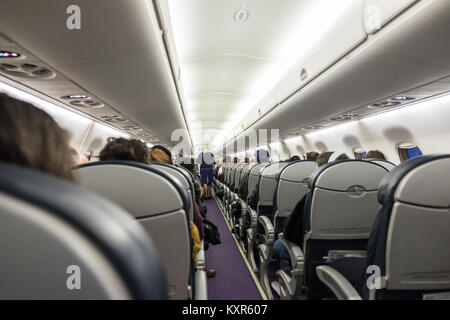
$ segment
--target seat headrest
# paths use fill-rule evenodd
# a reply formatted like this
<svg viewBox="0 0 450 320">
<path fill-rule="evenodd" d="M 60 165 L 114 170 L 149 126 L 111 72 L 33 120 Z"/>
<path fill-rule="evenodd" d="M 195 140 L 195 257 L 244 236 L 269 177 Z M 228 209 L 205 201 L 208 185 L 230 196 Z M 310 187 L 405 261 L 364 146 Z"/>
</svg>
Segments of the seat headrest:
<svg viewBox="0 0 450 320">
<path fill-rule="evenodd" d="M 275 179 L 279 171 L 288 165 L 290 163 L 284 162 L 279 162 L 275 163 L 272 163 L 267 166 L 263 169 L 261 173 L 261 177 L 271 179 Z"/>
<path fill-rule="evenodd" d="M 448 190 L 450 190 L 450 180 L 444 173 L 450 172 L 450 155 L 429 155 L 408 160 L 395 168 L 381 181 L 379 191 L 378 199 L 380 204 L 387 205 L 396 201 L 402 202 L 415 205 L 442 208 L 450 208 L 450 202 L 448 194 Z"/>
<path fill-rule="evenodd" d="M 380 165 L 368 161 L 360 160 L 343 160 L 341 161 L 334 161 L 323 166 L 313 173 L 311 180 L 309 185 L 310 189 L 319 188 L 337 191 L 347 191 L 351 188 L 356 186 L 364 188 L 367 191 L 377 190 L 379 182 L 386 174 L 388 170 Z"/>
<path fill-rule="evenodd" d="M 110 260 L 126 282 L 135 299 L 165 299 L 167 295 L 165 277 L 161 267 L 159 258 L 151 240 L 139 223 L 132 218 L 129 213 L 107 200 L 74 184 L 44 173 L 11 164 L 0 163 L 0 192 L 47 211 L 76 229 L 89 241 L 99 248 L 106 257 Z"/>
<path fill-rule="evenodd" d="M 179 179 L 167 172 L 167 170 L 178 170 L 175 167 L 162 165 L 150 165 L 129 161 L 112 160 L 89 163 L 80 166 L 76 169 L 83 179 L 79 180 L 81 184 L 86 186 L 109 198 L 113 198 L 120 202 L 120 205 L 127 210 L 137 218 L 153 214 L 159 214 L 165 212 L 170 212 L 181 209 L 184 209 L 189 216 L 190 209 L 190 201 L 186 187 L 187 180 L 184 185 Z M 126 196 L 122 196 L 123 191 L 127 188 L 131 188 L 134 192 L 128 192 Z M 184 176 L 180 172 L 174 171 L 179 175 L 185 180 Z M 121 185 L 117 185 L 117 180 L 121 180 Z M 179 195 L 175 199 L 174 194 Z"/>
<path fill-rule="evenodd" d="M 307 161 L 299 160 L 301 161 L 292 162 L 287 165 L 281 170 L 278 173 L 276 177 L 277 180 L 281 180 L 295 182 L 300 183 L 305 181 L 305 177 L 308 182 L 312 172 L 317 171 L 317 165 L 315 161 L 305 160 Z"/>
<path fill-rule="evenodd" d="M 250 173 L 251 176 L 260 176 L 261 173 L 263 169 L 269 165 L 270 164 L 265 163 L 263 164 L 258 164 L 251 168 Z"/>
</svg>

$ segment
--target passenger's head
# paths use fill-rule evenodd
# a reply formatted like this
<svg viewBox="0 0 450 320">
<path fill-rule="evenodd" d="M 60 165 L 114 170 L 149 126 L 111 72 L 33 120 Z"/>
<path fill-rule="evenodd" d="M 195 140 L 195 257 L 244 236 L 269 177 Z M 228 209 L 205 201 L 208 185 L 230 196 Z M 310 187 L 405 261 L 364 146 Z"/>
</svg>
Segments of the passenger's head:
<svg viewBox="0 0 450 320">
<path fill-rule="evenodd" d="M 336 157 L 335 161 L 344 160 L 349 160 L 350 158 L 344 153 L 341 154 L 337 157 Z"/>
<path fill-rule="evenodd" d="M 149 153 L 152 161 L 161 162 L 159 163 L 173 164 L 171 152 L 166 148 L 165 147 L 160 145 L 156 145 L 151 148 Z"/>
<path fill-rule="evenodd" d="M 316 162 L 318 167 L 320 167 L 328 163 L 328 162 L 330 158 L 333 153 L 334 152 L 324 152 L 318 155 Z"/>
<path fill-rule="evenodd" d="M 319 158 L 319 154 L 320 153 L 312 151 L 314 152 L 308 152 L 306 155 L 306 160 L 317 161 L 318 156 Z"/>
<path fill-rule="evenodd" d="M 147 147 L 144 143 L 139 140 L 134 139 L 116 138 L 109 138 L 107 144 L 100 153 L 99 157 L 100 161 L 111 160 L 119 160 L 132 161 L 144 163 L 148 163 Z"/>
<path fill-rule="evenodd" d="M 368 152 L 367 152 L 365 156 L 364 155 L 364 159 L 374 159 L 385 160 L 385 156 L 384 155 L 381 151 L 377 150 L 372 150 Z"/>
<path fill-rule="evenodd" d="M 236 163 L 234 164 L 238 163 L 238 158 L 236 157 L 233 158 L 233 163 Z"/>
<path fill-rule="evenodd" d="M 244 159 L 244 163 L 250 163 L 250 161 L 249 157 L 245 157 Z"/>
<path fill-rule="evenodd" d="M 28 103 L 12 98 L 4 94 L 0 94 L 0 161 L 25 166 L 51 174 L 60 177 L 73 180 L 72 172 L 73 160 L 73 155 L 68 142 L 69 138 L 68 132 L 62 129 L 50 115 Z"/>
<path fill-rule="evenodd" d="M 299 156 L 297 155 L 292 156 L 288 161 L 291 162 L 297 161 L 301 160 Z"/>
</svg>

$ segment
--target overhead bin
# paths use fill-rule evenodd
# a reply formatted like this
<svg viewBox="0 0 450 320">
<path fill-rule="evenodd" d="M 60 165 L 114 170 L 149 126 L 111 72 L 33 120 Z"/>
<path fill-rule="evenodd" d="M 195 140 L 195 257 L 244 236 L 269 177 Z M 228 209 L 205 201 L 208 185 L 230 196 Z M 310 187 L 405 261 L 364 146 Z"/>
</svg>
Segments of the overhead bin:
<svg viewBox="0 0 450 320">
<path fill-rule="evenodd" d="M 434 82 L 438 83 L 450 74 L 450 45 L 448 41 L 450 2 L 435 0 L 423 0 L 410 8 L 375 34 L 370 37 L 361 45 L 283 103 L 252 126 L 256 129 L 265 128 L 279 128 L 281 137 L 285 138 L 294 130 L 300 135 L 310 132 L 311 130 L 300 131 L 306 126 L 319 122 L 327 127 L 358 118 L 358 113 L 352 117 L 343 117 L 353 110 L 367 110 L 366 115 L 387 110 L 388 108 L 382 110 L 368 107 L 381 100 L 391 98 L 399 94 Z"/>
<path fill-rule="evenodd" d="M 305 31 L 301 31 L 302 36 L 298 41 L 305 40 L 304 45 L 309 47 L 299 46 L 298 59 L 287 71 L 282 77 L 274 88 L 268 92 L 253 111 L 249 115 L 244 124 L 245 128 L 246 127 L 277 104 L 282 102 L 299 89 L 304 86 L 337 61 L 343 57 L 350 51 L 360 44 L 366 39 L 367 35 L 364 28 L 363 16 L 361 15 L 364 5 L 363 1 L 344 1 L 343 6 L 338 6 L 340 12 L 335 12 L 331 23 L 324 21 L 320 24 L 315 25 L 311 20 L 305 25 Z M 311 13 L 306 10 L 304 19 L 307 21 L 311 19 Z M 313 26 L 318 31 L 313 33 L 308 30 L 308 25 L 310 30 Z M 309 37 L 306 34 L 311 33 Z"/>
<path fill-rule="evenodd" d="M 162 32 L 159 27 L 151 1 L 128 0 L 124 1 L 97 1 L 81 0 L 76 3 L 81 8 L 81 30 L 69 30 L 66 25 L 68 2 L 55 0 L 37 1 L 18 0 L 13 2 L 1 2 L 0 7 L 0 31 L 57 71 L 106 102 L 114 109 L 157 136 L 163 142 L 169 144 L 172 130 L 186 126 L 162 39 Z M 61 98 L 53 94 L 49 94 L 55 98 Z"/>
</svg>

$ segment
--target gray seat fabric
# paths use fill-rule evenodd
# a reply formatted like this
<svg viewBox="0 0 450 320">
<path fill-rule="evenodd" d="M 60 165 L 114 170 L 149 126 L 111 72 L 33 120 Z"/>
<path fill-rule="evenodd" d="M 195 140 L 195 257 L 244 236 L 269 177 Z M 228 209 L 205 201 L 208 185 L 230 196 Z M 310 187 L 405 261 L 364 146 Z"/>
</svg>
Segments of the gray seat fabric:
<svg viewBox="0 0 450 320">
<path fill-rule="evenodd" d="M 278 183 L 276 177 L 278 172 L 282 169 L 288 165 L 288 163 L 284 162 L 285 163 L 280 162 L 276 163 L 272 163 L 264 168 L 261 172 L 261 175 L 259 187 L 259 206 L 267 206 L 272 207 L 273 205 L 274 196 Z"/>
<path fill-rule="evenodd" d="M 169 290 L 169 299 L 186 299 L 191 296 L 190 288 L 192 276 L 190 235 L 189 220 L 189 196 L 186 192 L 186 186 L 178 180 L 167 174 L 161 166 L 157 165 L 150 166 L 138 163 L 119 161 L 104 161 L 81 166 L 76 171 L 80 184 L 84 187 L 108 198 L 127 210 L 138 220 L 153 239 L 160 255 L 167 275 Z"/>
<path fill-rule="evenodd" d="M 290 164 L 281 170 L 280 174 L 278 176 L 279 181 L 278 184 L 276 196 L 276 206 L 277 211 L 276 213 L 278 217 L 287 217 L 291 214 L 299 200 L 307 194 L 308 190 L 308 184 L 310 176 L 317 168 L 317 164 L 313 161 L 298 161 Z"/>
<path fill-rule="evenodd" d="M 131 215 L 109 201 L 68 182 L 46 174 L 14 165 L 0 163 L 0 251 L 2 258 L 0 273 L 0 299 L 165 299 L 167 295 L 167 288 L 160 261 L 152 242 L 143 228 Z"/>
<path fill-rule="evenodd" d="M 248 184 L 248 195 L 250 196 L 255 190 L 257 186 L 258 185 L 262 170 L 267 166 L 270 165 L 267 163 L 261 163 L 263 164 L 258 164 L 252 167 L 249 173 Z"/>
<path fill-rule="evenodd" d="M 193 182 L 190 177 L 189 174 L 179 167 L 163 163 L 156 162 L 152 162 L 149 166 L 155 166 L 169 175 L 181 182 L 182 186 L 186 192 L 189 204 L 189 217 L 191 221 L 194 219 L 194 212 L 195 192 Z"/>
<path fill-rule="evenodd" d="M 243 168 L 247 166 L 249 164 L 242 163 L 237 166 L 236 169 L 234 176 L 234 183 L 233 181 L 234 188 L 234 192 L 236 192 L 238 191 L 240 179 Z"/>
<path fill-rule="evenodd" d="M 334 239 L 368 239 L 374 219 L 379 206 L 377 202 L 378 185 L 383 177 L 387 174 L 387 170 L 382 166 L 366 161 L 350 160 L 348 161 L 338 161 L 324 166 L 317 171 L 310 184 L 310 191 L 307 207 L 306 229 L 309 233 L 309 238 L 319 240 Z"/>
</svg>

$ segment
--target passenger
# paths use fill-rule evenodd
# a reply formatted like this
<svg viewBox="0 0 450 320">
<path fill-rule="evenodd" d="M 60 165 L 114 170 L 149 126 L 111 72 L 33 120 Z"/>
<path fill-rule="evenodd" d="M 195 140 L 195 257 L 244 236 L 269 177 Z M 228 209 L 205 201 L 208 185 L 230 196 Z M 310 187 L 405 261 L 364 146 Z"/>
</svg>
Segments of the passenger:
<svg viewBox="0 0 450 320">
<path fill-rule="evenodd" d="M 247 155 L 244 159 L 244 163 L 248 163 L 246 164 L 250 163 L 250 160 L 248 156 Z"/>
<path fill-rule="evenodd" d="M 292 156 L 291 158 L 286 161 L 290 162 L 299 161 L 301 160 L 299 156 L 297 155 Z"/>
<path fill-rule="evenodd" d="M 319 154 L 316 161 L 318 167 L 320 167 L 328 163 L 329 160 L 331 156 L 334 152 L 324 152 L 320 154 Z"/>
<path fill-rule="evenodd" d="M 109 138 L 107 143 L 100 153 L 99 157 L 99 161 L 114 160 L 133 161 L 148 164 L 149 162 L 148 154 L 148 150 L 145 144 L 139 140 L 134 139 L 116 138 Z"/>
<path fill-rule="evenodd" d="M 312 151 L 314 152 L 308 152 L 306 155 L 306 160 L 317 161 L 317 159 L 319 155 L 319 154 L 320 153 Z"/>
<path fill-rule="evenodd" d="M 172 155 L 170 151 L 166 148 L 165 147 L 160 145 L 157 145 L 152 147 L 149 151 L 150 156 L 150 160 L 162 163 L 171 164 L 173 165 Z"/>
<path fill-rule="evenodd" d="M 213 182 L 214 178 L 213 173 L 213 168 L 215 164 L 214 155 L 209 151 L 209 147 L 205 145 L 204 151 L 198 155 L 197 163 L 200 165 L 200 173 L 202 178 L 202 182 L 204 186 L 205 194 L 205 199 L 210 199 L 212 194 L 211 191 L 211 186 Z"/>
<path fill-rule="evenodd" d="M 377 150 L 372 150 L 368 152 L 367 152 L 363 159 L 365 160 L 370 159 L 386 160 L 384 155 L 381 151 Z"/>
<path fill-rule="evenodd" d="M 236 157 L 233 158 L 233 163 L 236 164 L 239 162 L 238 158 Z"/>
<path fill-rule="evenodd" d="M 44 111 L 35 107 L 28 103 L 12 98 L 5 94 L 0 94 L 0 161 L 27 167 L 44 172 L 62 178 L 73 181 L 74 179 L 72 174 L 73 156 L 69 142 L 69 137 L 68 132 L 61 128 L 51 116 Z"/>
</svg>

